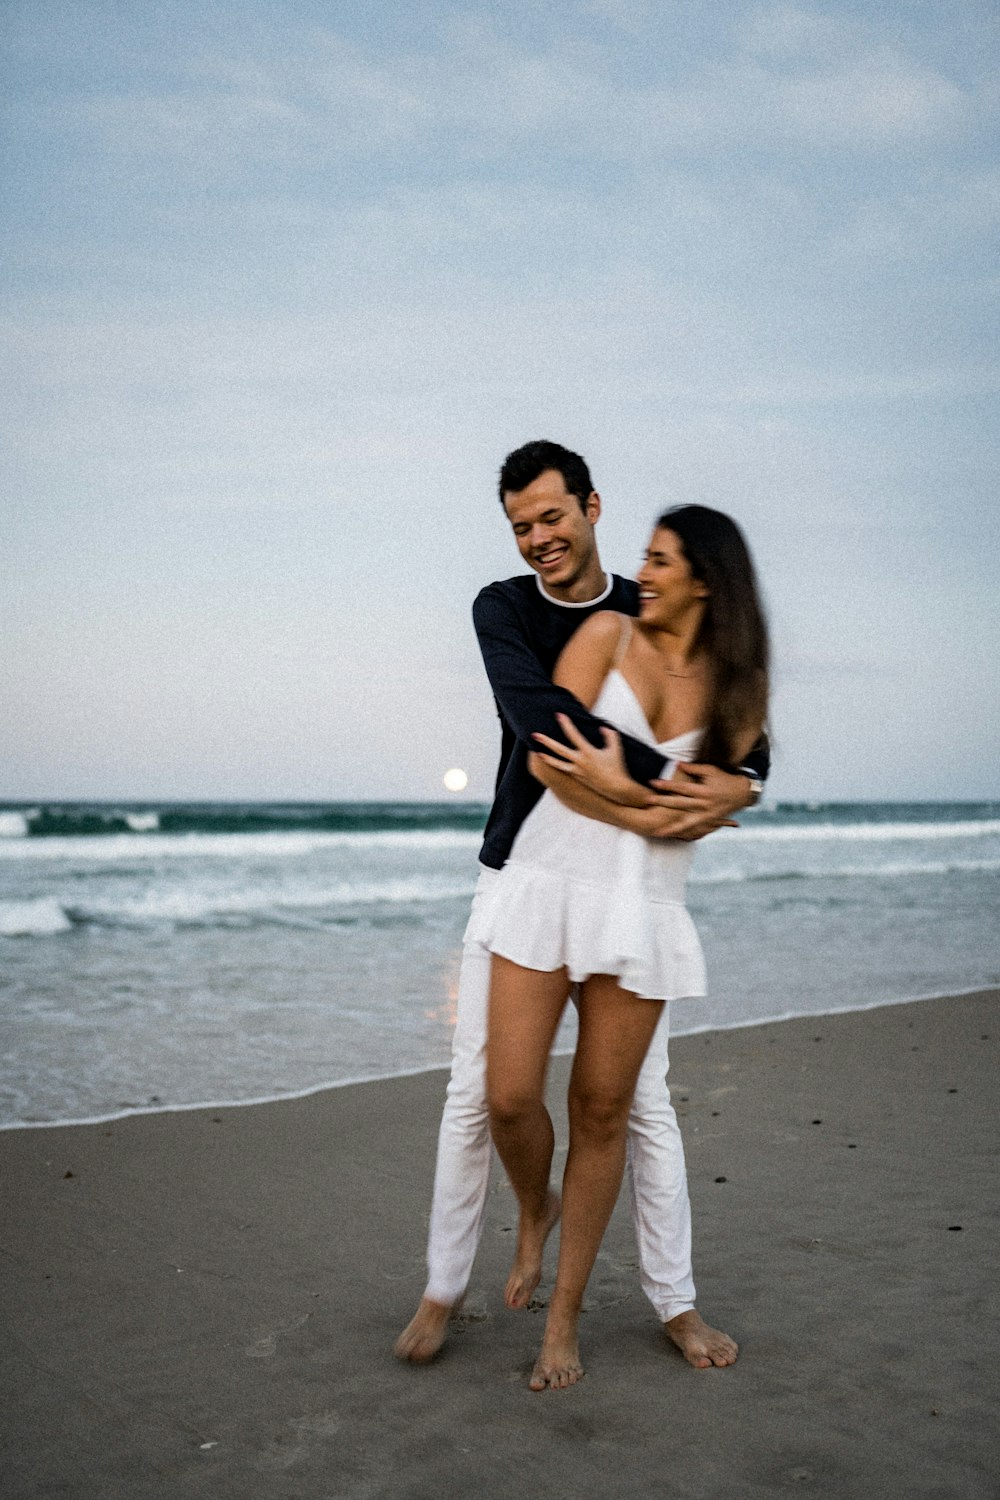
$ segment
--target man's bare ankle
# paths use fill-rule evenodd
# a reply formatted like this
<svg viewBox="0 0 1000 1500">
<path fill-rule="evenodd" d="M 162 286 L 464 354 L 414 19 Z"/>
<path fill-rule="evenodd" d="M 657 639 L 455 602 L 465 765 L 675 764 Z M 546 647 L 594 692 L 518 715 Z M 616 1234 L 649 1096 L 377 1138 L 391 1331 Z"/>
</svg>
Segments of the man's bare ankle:
<svg viewBox="0 0 1000 1500">
<path fill-rule="evenodd" d="M 461 1304 L 462 1298 L 453 1304 L 439 1302 L 425 1296 L 421 1301 L 414 1316 L 397 1340 L 393 1350 L 398 1358 L 414 1363 L 427 1363 L 436 1355 L 446 1338 L 448 1322 L 452 1314 Z"/>
<path fill-rule="evenodd" d="M 450 1316 L 453 1308 L 452 1304 L 428 1297 L 424 1297 L 419 1304 L 420 1308 L 426 1310 L 428 1314 L 435 1316 L 440 1316 L 445 1317 Z"/>
</svg>

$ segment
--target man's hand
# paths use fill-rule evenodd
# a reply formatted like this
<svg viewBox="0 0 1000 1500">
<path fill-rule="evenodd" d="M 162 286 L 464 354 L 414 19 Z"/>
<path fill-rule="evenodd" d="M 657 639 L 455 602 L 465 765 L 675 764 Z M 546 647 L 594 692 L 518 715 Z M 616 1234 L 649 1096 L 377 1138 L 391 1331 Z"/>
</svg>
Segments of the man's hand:
<svg viewBox="0 0 1000 1500">
<path fill-rule="evenodd" d="M 537 732 L 532 738 L 543 748 L 535 752 L 546 765 L 567 775 L 603 797 L 622 806 L 684 816 L 673 821 L 679 832 L 668 832 L 668 818 L 656 819 L 659 830 L 649 836 L 697 839 L 721 826 L 737 826 L 730 816 L 753 803 L 749 776 L 730 774 L 711 764 L 680 763 L 671 779 L 651 782 L 653 791 L 630 778 L 621 752 L 620 737 L 614 729 L 604 728 L 604 747 L 593 747 L 568 717 L 559 713 L 558 720 L 569 742 L 569 746 Z"/>
<path fill-rule="evenodd" d="M 749 777 L 741 774 L 730 774 L 711 764 L 680 763 L 673 778 L 652 782 L 662 800 L 662 806 L 685 812 L 697 812 L 712 819 L 717 825 L 737 826 L 731 822 L 732 815 L 752 805 L 753 799 Z"/>
<path fill-rule="evenodd" d="M 647 807 L 640 815 L 650 825 L 645 836 L 695 841 L 719 828 L 740 826 L 730 815 L 750 805 L 752 800 L 749 778 L 742 775 L 732 775 L 710 764 L 680 763 L 672 779 L 655 781 L 653 785 L 658 789 L 656 805 Z"/>
</svg>

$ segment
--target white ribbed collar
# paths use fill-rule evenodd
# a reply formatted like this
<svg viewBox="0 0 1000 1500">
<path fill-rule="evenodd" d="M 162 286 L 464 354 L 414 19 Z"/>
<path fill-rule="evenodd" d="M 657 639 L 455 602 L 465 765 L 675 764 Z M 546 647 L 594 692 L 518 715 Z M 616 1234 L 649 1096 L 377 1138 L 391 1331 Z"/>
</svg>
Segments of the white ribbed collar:
<svg viewBox="0 0 1000 1500">
<path fill-rule="evenodd" d="M 597 596 L 589 600 L 578 602 L 573 602 L 557 599 L 550 595 L 544 587 L 541 576 L 536 573 L 535 578 L 540 593 L 546 601 L 561 608 L 574 609 L 590 608 L 602 602 L 609 596 L 613 586 L 613 574 L 605 573 L 606 584 L 604 590 Z"/>
</svg>

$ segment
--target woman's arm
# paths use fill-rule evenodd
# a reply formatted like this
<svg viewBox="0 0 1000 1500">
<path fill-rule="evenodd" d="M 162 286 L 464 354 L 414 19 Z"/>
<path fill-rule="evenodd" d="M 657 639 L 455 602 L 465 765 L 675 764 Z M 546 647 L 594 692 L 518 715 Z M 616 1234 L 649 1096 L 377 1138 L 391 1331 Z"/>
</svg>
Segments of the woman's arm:
<svg viewBox="0 0 1000 1500">
<path fill-rule="evenodd" d="M 644 832 L 638 815 L 644 810 L 614 802 L 589 788 L 576 778 L 556 769 L 539 752 L 530 752 L 528 759 L 529 772 L 570 809 L 587 817 L 635 832 Z"/>
<path fill-rule="evenodd" d="M 693 818 L 690 810 L 667 805 L 665 796 L 635 782 L 629 775 L 623 757 L 619 732 L 610 726 L 603 729 L 604 746 L 594 748 L 567 717 L 557 715 L 575 760 L 566 761 L 567 748 L 541 734 L 533 737 L 539 747 L 529 755 L 529 771 L 569 807 L 584 816 L 651 837 L 700 837 L 729 821 L 730 805 L 720 811 L 712 805 Z M 553 681 L 573 694 L 588 707 L 592 707 L 610 670 L 614 665 L 632 622 L 628 618 L 604 610 L 588 618 L 563 649 L 553 673 Z M 554 752 L 546 755 L 544 745 Z"/>
<path fill-rule="evenodd" d="M 583 816 L 651 838 L 673 838 L 693 842 L 719 827 L 736 825 L 731 819 L 722 817 L 702 819 L 695 823 L 691 816 L 667 805 L 665 797 L 651 793 L 646 806 L 638 807 L 613 801 L 592 790 L 577 778 L 555 768 L 550 760 L 536 752 L 530 752 L 528 759 L 528 768 L 532 775 L 567 807 Z"/>
<path fill-rule="evenodd" d="M 657 824 L 653 835 L 699 837 L 719 826 L 733 826 L 732 815 L 744 809 L 752 800 L 750 777 L 757 768 L 740 763 L 761 745 L 762 725 L 746 729 L 737 761 L 741 769 L 734 774 L 711 764 L 693 763 L 683 766 L 669 781 L 653 780 L 655 795 L 628 775 L 617 730 L 609 726 L 602 728 L 604 744 L 596 748 L 565 715 L 556 716 L 567 745 L 537 732 L 532 737 L 536 752 L 548 768 L 559 773 L 559 781 L 549 787 L 569 806 L 601 821 L 616 823 L 606 808 L 592 811 L 568 797 L 565 784 L 573 779 L 597 794 L 596 810 L 606 801 L 646 812 L 656 808 Z M 610 612 L 602 612 L 589 618 L 567 644 L 556 665 L 552 681 L 572 692 L 590 708 L 618 654 L 623 632 L 632 622 Z"/>
</svg>

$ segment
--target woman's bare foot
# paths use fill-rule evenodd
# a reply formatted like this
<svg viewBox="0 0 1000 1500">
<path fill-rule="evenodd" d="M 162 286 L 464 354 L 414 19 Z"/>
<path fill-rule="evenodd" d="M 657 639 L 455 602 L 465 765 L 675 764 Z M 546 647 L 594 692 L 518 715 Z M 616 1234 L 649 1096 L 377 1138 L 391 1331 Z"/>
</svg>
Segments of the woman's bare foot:
<svg viewBox="0 0 1000 1500">
<path fill-rule="evenodd" d="M 544 1212 L 540 1220 L 528 1220 L 522 1212 L 519 1222 L 517 1249 L 505 1290 L 504 1299 L 507 1306 L 513 1309 L 526 1307 L 541 1278 L 544 1248 L 547 1238 L 560 1217 L 561 1203 L 559 1195 L 550 1189 L 548 1193 Z"/>
<path fill-rule="evenodd" d="M 696 1310 L 692 1309 L 678 1315 L 664 1324 L 665 1331 L 684 1356 L 687 1361 L 697 1368 L 724 1367 L 734 1364 L 738 1356 L 738 1346 L 729 1336 L 707 1324 Z"/>
<path fill-rule="evenodd" d="M 529 1382 L 529 1388 L 534 1391 L 565 1388 L 578 1382 L 585 1373 L 580 1360 L 577 1337 L 574 1331 L 567 1330 L 558 1334 L 547 1329 L 542 1348 L 536 1361 Z"/>
<path fill-rule="evenodd" d="M 449 1317 L 455 1309 L 451 1306 L 432 1301 L 425 1297 L 421 1301 L 414 1317 L 400 1335 L 394 1346 L 394 1353 L 399 1359 L 419 1364 L 430 1362 L 439 1351 L 446 1337 Z"/>
</svg>

